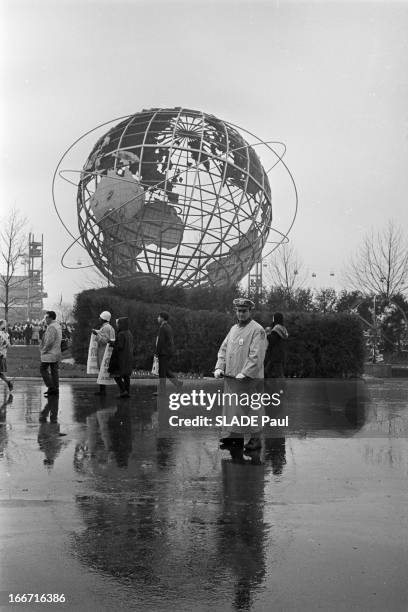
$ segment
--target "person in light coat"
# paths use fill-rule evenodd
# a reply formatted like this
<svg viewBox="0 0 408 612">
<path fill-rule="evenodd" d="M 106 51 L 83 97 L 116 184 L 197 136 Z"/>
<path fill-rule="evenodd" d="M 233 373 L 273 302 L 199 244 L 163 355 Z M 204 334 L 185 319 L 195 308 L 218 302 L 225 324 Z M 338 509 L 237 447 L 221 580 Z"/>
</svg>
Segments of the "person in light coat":
<svg viewBox="0 0 408 612">
<path fill-rule="evenodd" d="M 244 298 L 238 298 L 233 301 L 238 322 L 232 327 L 220 347 L 214 373 L 215 378 L 226 377 L 224 388 L 224 393 L 257 393 L 263 391 L 260 387 L 264 377 L 264 360 L 267 343 L 265 331 L 262 326 L 252 319 L 252 311 L 255 305 L 251 300 Z M 228 430 L 231 435 L 222 439 L 222 444 L 226 446 L 243 446 L 244 439 L 242 435 L 243 431 L 248 431 L 252 437 L 244 448 L 248 451 L 257 450 L 262 446 L 259 436 L 260 428 L 244 428 L 232 426 Z M 251 410 L 235 402 L 224 402 L 223 409 L 223 414 L 229 422 L 231 417 L 255 414 Z M 262 408 L 257 413 L 261 422 Z"/>
<path fill-rule="evenodd" d="M 40 351 L 41 359 L 40 372 L 47 389 L 44 395 L 46 396 L 59 395 L 59 362 L 61 358 L 61 348 L 62 332 L 61 327 L 56 320 L 56 313 L 53 311 L 46 311 L 45 320 L 47 327 L 40 344 Z"/>
<path fill-rule="evenodd" d="M 101 325 L 99 329 L 93 329 L 92 332 L 97 338 L 98 347 L 97 350 L 97 364 L 99 369 L 101 367 L 106 347 L 108 343 L 115 341 L 115 333 L 114 328 L 110 325 L 111 313 L 107 311 L 103 311 L 99 317 Z M 99 395 L 106 395 L 106 385 L 99 385 L 99 390 L 94 394 Z"/>
<path fill-rule="evenodd" d="M 0 377 L 7 385 L 10 392 L 13 390 L 13 384 L 11 380 L 7 378 L 6 371 L 7 373 L 7 350 L 10 345 L 9 335 L 7 332 L 7 322 L 1 318 L 0 323 Z"/>
</svg>

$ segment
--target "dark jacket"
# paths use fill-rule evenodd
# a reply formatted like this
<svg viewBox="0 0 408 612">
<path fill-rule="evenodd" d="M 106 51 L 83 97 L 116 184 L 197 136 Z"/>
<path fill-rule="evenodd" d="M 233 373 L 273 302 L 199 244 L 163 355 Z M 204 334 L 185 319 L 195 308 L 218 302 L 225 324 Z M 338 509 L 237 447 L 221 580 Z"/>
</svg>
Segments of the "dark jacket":
<svg viewBox="0 0 408 612">
<path fill-rule="evenodd" d="M 288 333 L 286 329 L 283 325 L 275 325 L 268 336 L 268 344 L 265 356 L 265 377 L 274 376 L 276 371 L 282 371 L 284 366 L 286 349 L 286 342 L 288 337 Z"/>
<path fill-rule="evenodd" d="M 159 356 L 164 356 L 171 357 L 174 353 L 174 343 L 173 332 L 171 327 L 167 321 L 163 321 L 160 325 L 156 344 L 156 349 L 155 353 Z"/>
<path fill-rule="evenodd" d="M 129 329 L 128 321 L 128 317 L 118 318 L 117 324 L 118 326 L 118 331 L 111 358 L 109 368 L 109 372 L 114 376 L 124 376 L 131 375 L 133 368 L 133 351 L 134 345 L 133 340 L 133 336 Z"/>
</svg>

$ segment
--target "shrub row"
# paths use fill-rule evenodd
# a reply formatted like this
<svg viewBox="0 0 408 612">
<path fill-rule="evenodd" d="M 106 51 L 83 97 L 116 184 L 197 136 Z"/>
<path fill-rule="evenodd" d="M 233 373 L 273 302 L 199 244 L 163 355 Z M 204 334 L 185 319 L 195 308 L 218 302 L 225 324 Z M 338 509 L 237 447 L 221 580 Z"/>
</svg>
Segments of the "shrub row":
<svg viewBox="0 0 408 612">
<path fill-rule="evenodd" d="M 151 367 L 157 333 L 157 315 L 162 310 L 168 311 L 175 338 L 176 353 L 173 365 L 176 371 L 208 374 L 213 371 L 219 346 L 234 321 L 233 314 L 204 310 L 191 310 L 167 304 L 152 304 L 116 295 L 110 290 L 86 290 L 78 295 L 74 310 L 76 325 L 73 337 L 73 355 L 79 363 L 86 363 L 87 353 L 91 329 L 97 325 L 100 312 L 110 310 L 113 319 L 122 316 L 129 316 L 129 324 L 135 339 L 135 368 L 147 369 Z M 311 377 L 336 377 L 361 375 L 363 369 L 364 351 L 362 328 L 358 318 L 351 315 L 339 313 L 327 315 L 303 313 L 288 313 L 285 320 L 289 333 L 287 348 L 286 376 Z M 255 319 L 264 325 L 270 324 L 273 314 L 255 313 Z"/>
</svg>

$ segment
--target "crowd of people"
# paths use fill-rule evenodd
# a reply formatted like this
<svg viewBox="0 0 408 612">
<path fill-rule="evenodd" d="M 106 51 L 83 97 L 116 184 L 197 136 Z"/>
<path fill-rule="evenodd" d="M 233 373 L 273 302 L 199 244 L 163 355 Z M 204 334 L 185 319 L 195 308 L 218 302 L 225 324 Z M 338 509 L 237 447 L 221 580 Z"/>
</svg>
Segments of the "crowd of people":
<svg viewBox="0 0 408 612">
<path fill-rule="evenodd" d="M 285 343 L 288 337 L 282 313 L 275 313 L 271 326 L 265 329 L 251 317 L 255 304 L 248 298 L 238 298 L 233 301 L 237 321 L 232 327 L 220 346 L 214 372 L 214 378 L 225 377 L 229 391 L 234 391 L 237 384 L 245 384 L 249 392 L 256 392 L 258 383 L 265 378 L 274 379 L 284 378 Z M 133 358 L 134 342 L 127 317 L 116 318 L 116 329 L 111 323 L 112 314 L 108 311 L 102 311 L 99 317 L 99 322 L 92 331 L 96 347 L 96 360 L 98 372 L 105 366 L 109 376 L 113 378 L 119 390 L 119 398 L 130 398 L 130 381 L 133 368 Z M 40 372 L 47 389 L 44 395 L 48 397 L 59 395 L 59 366 L 64 340 L 70 337 L 72 329 L 57 322 L 56 312 L 47 310 L 43 323 L 28 322 L 21 328 L 25 344 L 38 344 L 40 352 Z M 171 363 L 175 352 L 174 337 L 167 312 L 162 311 L 157 316 L 158 330 L 154 354 L 158 363 L 159 386 L 156 395 L 165 393 L 166 378 L 170 380 L 178 390 L 183 384 L 171 369 Z M 7 333 L 6 321 L 0 319 L 0 377 L 7 385 L 11 393 L 14 384 L 7 377 L 7 349 L 11 343 L 11 338 L 19 326 L 13 325 Z M 240 433 L 233 429 L 221 441 L 224 448 L 244 447 L 244 439 Z M 249 441 L 245 446 L 246 450 L 256 450 L 261 444 L 258 431 L 253 431 Z M 100 384 L 96 395 L 106 395 L 106 384 Z M 108 363 L 104 363 L 107 347 L 111 348 Z M 237 412 L 237 407 L 232 407 L 233 411 Z"/>
<path fill-rule="evenodd" d="M 0 378 L 7 384 L 9 392 L 13 391 L 14 383 L 7 376 L 7 350 L 13 344 L 38 345 L 41 357 L 40 372 L 47 387 L 46 395 L 59 395 L 59 377 L 58 372 L 61 355 L 65 343 L 69 342 L 74 327 L 70 324 L 59 324 L 56 320 L 56 312 L 47 310 L 43 321 L 28 321 L 24 324 L 7 325 L 6 320 L 0 318 Z"/>
<path fill-rule="evenodd" d="M 30 345 L 39 345 L 47 327 L 45 320 L 28 320 L 24 323 L 19 323 L 9 324 L 7 327 L 7 331 L 10 344 L 23 345 L 29 346 Z M 64 334 L 67 338 L 71 337 L 73 329 L 73 325 L 69 323 L 63 323 L 62 326 Z"/>
</svg>

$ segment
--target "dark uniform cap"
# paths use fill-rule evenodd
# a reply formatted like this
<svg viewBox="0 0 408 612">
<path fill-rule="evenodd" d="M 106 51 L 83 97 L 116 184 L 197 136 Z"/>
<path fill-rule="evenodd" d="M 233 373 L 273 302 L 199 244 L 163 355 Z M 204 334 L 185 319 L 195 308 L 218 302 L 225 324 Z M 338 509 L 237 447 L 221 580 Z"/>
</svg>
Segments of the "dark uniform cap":
<svg viewBox="0 0 408 612">
<path fill-rule="evenodd" d="M 237 298 L 233 300 L 233 306 L 236 307 L 243 307 L 251 309 L 255 307 L 255 305 L 253 301 L 247 298 Z"/>
</svg>

